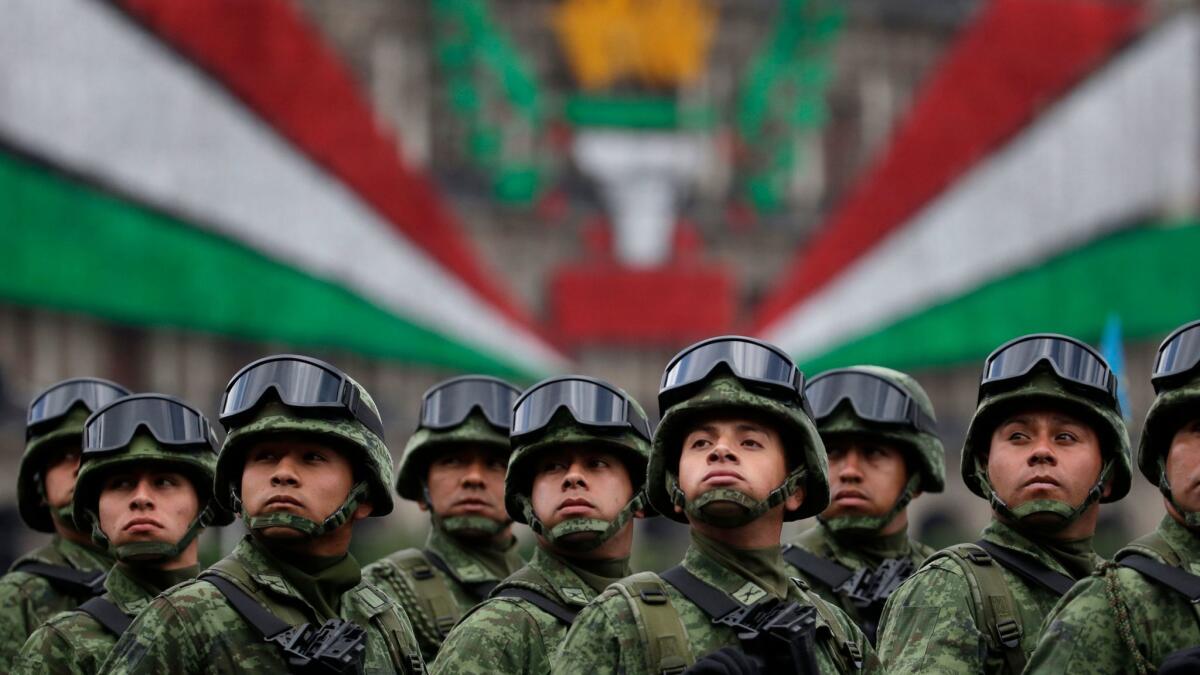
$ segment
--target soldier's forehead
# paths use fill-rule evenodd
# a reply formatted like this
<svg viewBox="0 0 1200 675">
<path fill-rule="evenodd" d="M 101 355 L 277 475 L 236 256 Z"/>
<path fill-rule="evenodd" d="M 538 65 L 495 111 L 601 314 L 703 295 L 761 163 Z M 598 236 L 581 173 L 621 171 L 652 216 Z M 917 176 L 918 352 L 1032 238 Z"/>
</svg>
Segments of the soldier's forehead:
<svg viewBox="0 0 1200 675">
<path fill-rule="evenodd" d="M 350 458 L 344 447 L 323 436 L 306 434 L 301 432 L 282 432 L 254 440 L 248 447 L 248 453 L 266 450 L 299 452 L 304 451 L 319 451 L 331 453 L 344 458 Z"/>
</svg>

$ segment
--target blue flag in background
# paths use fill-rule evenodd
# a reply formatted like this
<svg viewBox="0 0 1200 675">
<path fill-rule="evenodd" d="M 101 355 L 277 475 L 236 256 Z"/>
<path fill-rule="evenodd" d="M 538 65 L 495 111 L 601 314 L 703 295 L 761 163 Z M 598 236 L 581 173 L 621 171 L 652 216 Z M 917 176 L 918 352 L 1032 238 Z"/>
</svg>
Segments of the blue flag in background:
<svg viewBox="0 0 1200 675">
<path fill-rule="evenodd" d="M 1127 386 L 1120 316 L 1114 313 L 1108 316 L 1101 338 L 1100 349 L 1101 354 L 1107 361 L 1118 382 L 1117 398 L 1125 421 L 1130 422 L 1130 409 L 1126 393 Z"/>
</svg>

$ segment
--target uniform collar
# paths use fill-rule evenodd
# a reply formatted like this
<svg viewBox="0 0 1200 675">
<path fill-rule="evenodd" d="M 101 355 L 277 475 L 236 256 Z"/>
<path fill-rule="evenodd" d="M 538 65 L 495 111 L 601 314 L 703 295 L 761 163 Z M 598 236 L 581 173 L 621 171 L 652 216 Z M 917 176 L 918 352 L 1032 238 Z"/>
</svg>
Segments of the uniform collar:
<svg viewBox="0 0 1200 675">
<path fill-rule="evenodd" d="M 829 551 L 828 557 L 835 560 L 846 559 L 859 560 L 865 563 L 877 564 L 885 559 L 908 557 L 912 554 L 914 546 L 908 536 L 906 527 L 895 533 L 888 535 L 867 536 L 835 533 L 822 522 L 818 520 L 816 526 L 809 531 L 813 533 L 810 537 L 819 539 Z"/>
<path fill-rule="evenodd" d="M 73 568 L 86 571 L 97 570 L 107 570 L 113 566 L 115 559 L 107 553 L 96 548 L 85 546 L 55 535 L 52 541 L 52 548 Z"/>
<path fill-rule="evenodd" d="M 544 580 L 545 590 L 549 590 L 567 604 L 580 606 L 588 603 L 608 585 L 631 573 L 626 563 L 620 571 L 620 576 L 610 577 L 590 572 L 539 545 L 536 549 L 528 565 L 529 569 L 537 573 Z"/>
<path fill-rule="evenodd" d="M 1193 574 L 1200 574 L 1200 533 L 1195 533 L 1179 523 L 1169 514 L 1165 514 L 1160 522 L 1157 531 L 1162 538 L 1180 558 L 1186 568 Z"/>
<path fill-rule="evenodd" d="M 747 605 L 755 603 L 769 595 L 779 598 L 786 598 L 796 587 L 787 576 L 780 547 L 776 546 L 763 549 L 735 549 L 692 530 L 692 543 L 684 557 L 683 567 L 706 583 L 725 592 L 742 604 Z"/>
<path fill-rule="evenodd" d="M 195 577 L 200 571 L 199 565 L 167 571 L 146 567 L 139 567 L 118 561 L 110 571 L 105 582 L 106 596 L 124 612 L 131 615 L 139 614 L 154 597 L 174 585 Z"/>
<path fill-rule="evenodd" d="M 510 575 L 522 566 L 523 562 L 520 557 L 516 538 L 512 537 L 509 543 L 501 547 L 489 544 L 476 547 L 470 546 L 435 526 L 430 531 L 425 548 L 441 557 L 454 573 L 456 580 L 465 583 L 496 582 Z"/>
<path fill-rule="evenodd" d="M 1051 569 L 1075 579 L 1079 579 L 1091 573 L 1102 560 L 1092 549 L 1092 538 L 1071 542 L 1059 542 L 1042 538 L 1035 539 L 998 519 L 993 519 L 983 531 L 982 538 L 987 541 L 1003 547 L 1029 555 Z"/>
</svg>

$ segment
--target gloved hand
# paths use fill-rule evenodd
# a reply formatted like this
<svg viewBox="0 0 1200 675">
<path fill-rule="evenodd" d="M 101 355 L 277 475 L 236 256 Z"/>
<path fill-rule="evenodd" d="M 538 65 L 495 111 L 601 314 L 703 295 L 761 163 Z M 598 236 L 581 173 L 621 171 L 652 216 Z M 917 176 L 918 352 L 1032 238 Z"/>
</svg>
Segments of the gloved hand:
<svg viewBox="0 0 1200 675">
<path fill-rule="evenodd" d="M 758 664 L 738 647 L 726 646 L 699 659 L 685 671 L 683 675 L 760 675 L 762 671 Z"/>
<path fill-rule="evenodd" d="M 1172 652 L 1162 662 L 1158 670 L 1159 675 L 1192 675 L 1200 672 L 1200 647 L 1193 647 Z"/>
</svg>

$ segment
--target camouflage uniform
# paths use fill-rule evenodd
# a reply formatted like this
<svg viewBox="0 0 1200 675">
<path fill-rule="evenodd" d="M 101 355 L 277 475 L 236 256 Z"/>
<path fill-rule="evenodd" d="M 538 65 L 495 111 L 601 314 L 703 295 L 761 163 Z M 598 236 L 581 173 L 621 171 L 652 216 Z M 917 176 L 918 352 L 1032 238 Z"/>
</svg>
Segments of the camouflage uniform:
<svg viewBox="0 0 1200 675">
<path fill-rule="evenodd" d="M 1004 587 L 999 596 L 982 587 L 980 572 L 966 562 L 974 545 L 958 545 L 935 554 L 887 600 L 881 619 L 878 650 L 885 667 L 896 672 L 964 673 L 1013 673 L 1022 669 L 1037 643 L 1045 617 L 1061 596 L 1020 576 L 994 560 L 984 565 Z M 964 480 L 974 494 L 990 500 L 994 511 L 1008 513 L 1002 518 L 996 514 L 982 533 L 982 541 L 1031 558 L 1050 570 L 1076 580 L 1089 575 L 1102 560 L 1092 550 L 1092 538 L 1064 543 L 1028 530 L 992 492 L 983 457 L 993 430 L 1015 406 L 1046 405 L 1064 407 L 1088 422 L 1099 438 L 1105 467 L 1089 498 L 1106 502 L 1118 500 L 1128 492 L 1131 474 L 1129 441 L 1119 411 L 1078 394 L 1041 365 L 1027 377 L 1003 391 L 983 396 L 972 420 L 962 452 L 961 469 Z M 1113 480 L 1110 496 L 1101 499 L 1099 486 L 1106 479 Z M 1079 514 L 1083 507 L 1072 507 Z"/>
</svg>

